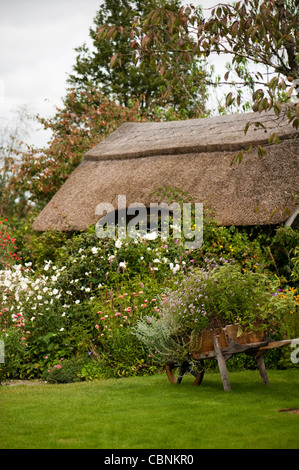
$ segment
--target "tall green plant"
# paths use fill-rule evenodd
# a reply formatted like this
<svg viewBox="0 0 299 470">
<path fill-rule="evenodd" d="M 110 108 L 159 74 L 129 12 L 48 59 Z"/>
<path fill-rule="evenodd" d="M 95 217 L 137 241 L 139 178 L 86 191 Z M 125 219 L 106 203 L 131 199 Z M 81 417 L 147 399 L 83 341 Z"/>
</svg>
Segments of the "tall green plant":
<svg viewBox="0 0 299 470">
<path fill-rule="evenodd" d="M 181 78 L 174 87 L 171 95 L 167 94 L 168 85 L 174 76 L 166 70 L 161 73 L 157 69 L 155 58 L 148 56 L 141 65 L 136 63 L 132 55 L 136 42 L 132 40 L 131 29 L 137 16 L 142 22 L 156 8 L 173 13 L 178 10 L 181 4 L 180 0 L 151 0 L 147 2 L 126 0 L 116 1 L 105 0 L 101 6 L 94 20 L 94 27 L 90 29 L 90 36 L 93 42 L 93 46 L 91 50 L 84 44 L 76 49 L 78 53 L 72 73 L 67 81 L 78 90 L 85 90 L 91 86 L 101 90 L 104 95 L 115 100 L 120 104 L 126 107 L 131 106 L 133 102 L 138 101 L 141 114 L 150 115 L 149 111 L 152 107 L 153 116 L 175 118 L 175 114 L 162 112 L 166 104 L 172 107 L 181 117 L 190 117 L 205 113 L 205 105 L 207 97 L 206 87 L 202 85 L 199 90 L 196 84 L 201 76 L 205 76 L 206 72 L 203 61 L 193 60 L 187 65 L 176 57 L 172 58 L 170 53 L 169 58 L 177 73 Z M 103 26 L 112 28 L 105 38 L 100 31 Z M 168 26 L 166 21 L 164 27 Z"/>
</svg>

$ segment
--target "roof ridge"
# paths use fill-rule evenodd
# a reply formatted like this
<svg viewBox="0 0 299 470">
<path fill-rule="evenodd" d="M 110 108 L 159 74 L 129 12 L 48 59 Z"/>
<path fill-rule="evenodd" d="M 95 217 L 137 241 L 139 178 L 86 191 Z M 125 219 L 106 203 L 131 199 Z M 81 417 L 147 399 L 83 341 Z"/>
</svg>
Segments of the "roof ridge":
<svg viewBox="0 0 299 470">
<path fill-rule="evenodd" d="M 285 117 L 278 119 L 274 112 L 262 114 L 257 112 L 218 116 L 210 118 L 194 119 L 182 121 L 154 122 L 128 122 L 124 123 L 104 140 L 84 154 L 84 159 L 90 161 L 115 160 L 131 159 L 161 155 L 187 154 L 197 152 L 234 151 L 242 150 L 252 146 L 269 144 L 268 137 L 273 133 L 278 134 L 281 140 L 289 139 L 299 133 Z M 244 132 L 247 121 L 253 124 Z M 256 127 L 254 122 L 260 122 L 262 126 Z"/>
</svg>

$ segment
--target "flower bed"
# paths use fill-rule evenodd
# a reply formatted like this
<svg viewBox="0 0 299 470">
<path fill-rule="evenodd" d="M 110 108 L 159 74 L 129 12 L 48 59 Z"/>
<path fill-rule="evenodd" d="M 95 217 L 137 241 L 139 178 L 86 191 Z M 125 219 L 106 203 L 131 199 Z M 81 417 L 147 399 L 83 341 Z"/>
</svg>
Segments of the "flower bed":
<svg viewBox="0 0 299 470">
<path fill-rule="evenodd" d="M 265 331 L 270 334 L 277 328 L 283 329 L 288 335 L 294 320 L 297 303 L 293 291 L 280 292 L 278 280 L 262 274 L 244 270 L 236 263 L 228 263 L 221 266 L 213 267 L 203 270 L 195 270 L 173 289 L 162 302 L 160 311 L 158 316 L 140 320 L 134 331 L 136 335 L 155 358 L 162 363 L 168 360 L 183 361 L 195 352 L 214 350 L 212 335 L 218 335 L 221 347 L 229 347 L 227 336 L 228 333 L 233 341 L 242 344 L 249 342 L 261 342 Z"/>
</svg>

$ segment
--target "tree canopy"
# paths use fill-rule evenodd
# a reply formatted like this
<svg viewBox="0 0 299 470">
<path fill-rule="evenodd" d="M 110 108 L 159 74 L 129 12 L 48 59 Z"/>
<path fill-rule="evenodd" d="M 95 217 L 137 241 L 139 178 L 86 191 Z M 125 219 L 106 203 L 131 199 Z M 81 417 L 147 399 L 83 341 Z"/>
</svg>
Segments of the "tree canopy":
<svg viewBox="0 0 299 470">
<path fill-rule="evenodd" d="M 165 18 L 161 18 L 161 26 L 163 30 L 167 29 L 168 13 L 175 15 L 180 7 L 180 0 L 151 0 L 147 2 L 126 0 L 105 0 L 101 6 L 94 20 L 94 28 L 90 28 L 90 36 L 93 42 L 93 49 L 89 50 L 86 43 L 76 49 L 78 53 L 72 74 L 70 74 L 68 81 L 74 89 L 85 90 L 90 87 L 97 88 L 106 96 L 123 106 L 131 106 L 133 101 L 138 101 L 140 109 L 150 117 L 149 110 L 157 106 L 171 105 L 182 117 L 192 117 L 205 114 L 205 104 L 207 97 L 207 91 L 205 83 L 197 78 L 207 74 L 205 67 L 205 61 L 194 58 L 187 64 L 179 58 L 172 56 L 170 51 L 168 59 L 171 64 L 171 70 L 162 69 L 158 67 L 154 57 L 149 54 L 144 56 L 142 62 L 138 63 L 134 60 L 134 42 L 132 38 L 131 28 L 136 20 L 144 22 L 152 10 L 158 9 L 165 12 Z M 172 94 L 167 93 L 169 82 L 172 82 L 172 69 L 180 79 L 179 86 L 172 83 Z M 109 30 L 105 36 L 99 37 L 98 30 L 105 24 Z M 114 27 L 120 25 L 118 29 Z"/>
<path fill-rule="evenodd" d="M 291 85 L 297 86 L 299 77 L 299 25 L 298 0 L 245 0 L 230 4 L 218 4 L 211 11 L 210 17 L 205 19 L 195 6 L 182 6 L 174 12 L 160 7 L 152 10 L 145 20 L 141 18 L 135 20 L 131 30 L 131 40 L 132 56 L 135 63 L 142 63 L 150 57 L 154 58 L 161 75 L 170 70 L 174 78 L 170 85 L 178 82 L 180 77 L 173 65 L 173 56 L 179 61 L 189 64 L 196 58 L 205 58 L 225 54 L 230 62 L 224 75 L 216 84 L 202 74 L 201 81 L 208 85 L 229 85 L 235 88 L 227 94 L 226 105 L 240 107 L 242 92 L 245 86 L 250 92 L 254 109 L 258 111 L 273 109 L 277 115 L 281 112 L 281 101 L 287 101 L 292 91 Z M 121 25 L 112 29 L 103 24 L 98 31 L 98 39 L 108 38 L 109 34 L 123 34 Z M 287 114 L 290 121 L 298 129 L 299 104 L 297 107 L 288 107 Z M 122 54 L 118 54 L 118 61 L 122 60 Z"/>
</svg>

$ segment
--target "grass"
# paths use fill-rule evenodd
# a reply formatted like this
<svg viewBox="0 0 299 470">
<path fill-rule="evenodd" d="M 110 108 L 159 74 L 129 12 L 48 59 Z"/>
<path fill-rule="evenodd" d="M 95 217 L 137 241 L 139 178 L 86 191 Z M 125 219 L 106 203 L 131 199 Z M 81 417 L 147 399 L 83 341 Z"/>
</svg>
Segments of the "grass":
<svg viewBox="0 0 299 470">
<path fill-rule="evenodd" d="M 257 371 L 229 372 L 232 391 L 224 393 L 219 373 L 207 373 L 201 386 L 193 387 L 187 379 L 179 385 L 171 385 L 165 375 L 127 378 L 59 385 L 22 385 L 11 387 L 0 387 L 1 406 L 0 411 L 0 449 L 299 449 L 299 415 L 277 411 L 286 408 L 299 408 L 299 375 L 297 369 L 283 371 L 268 371 L 270 386 L 262 385 Z"/>
</svg>

